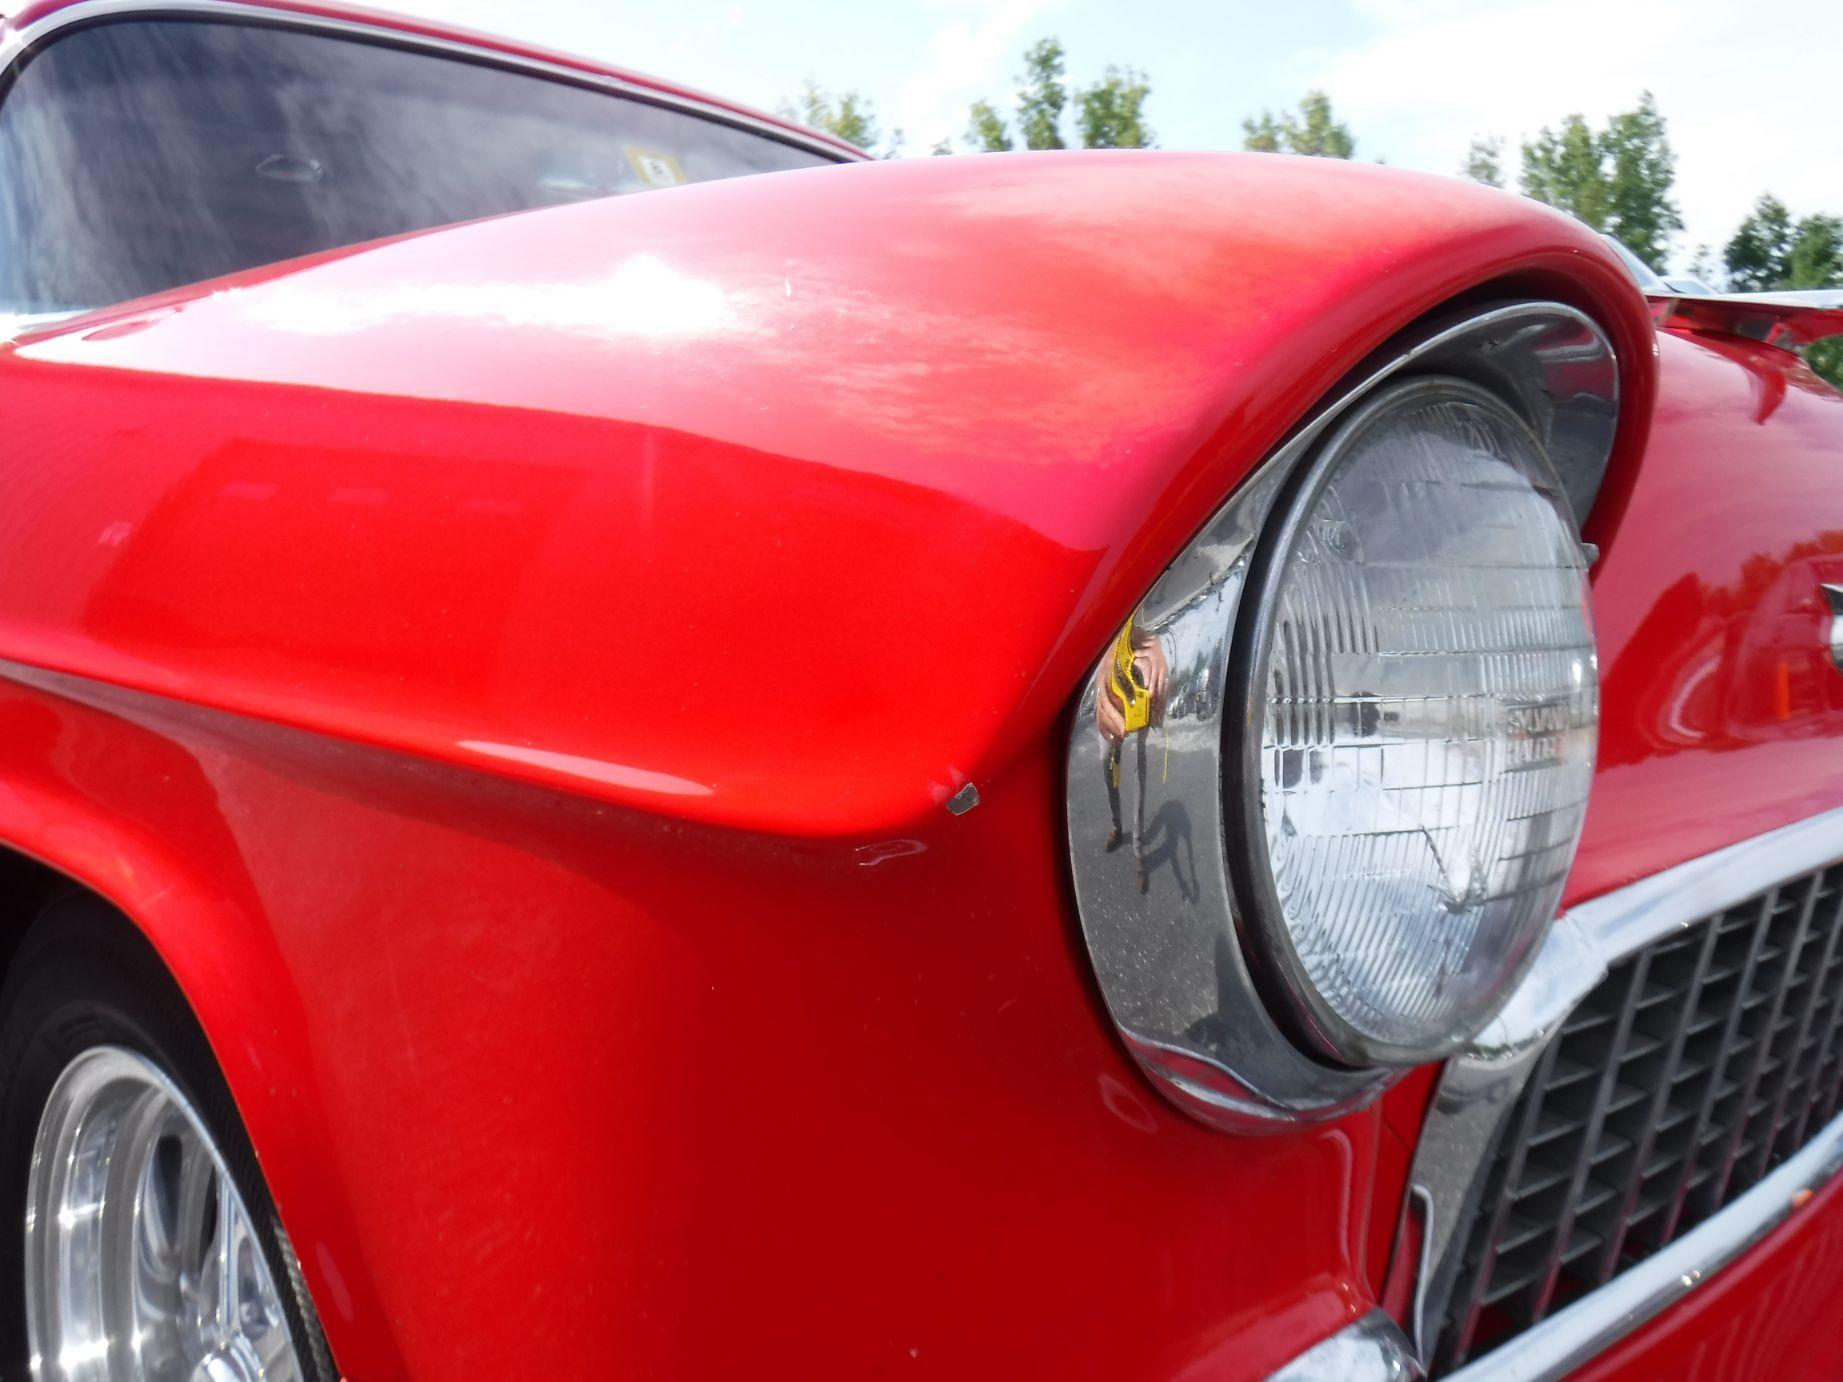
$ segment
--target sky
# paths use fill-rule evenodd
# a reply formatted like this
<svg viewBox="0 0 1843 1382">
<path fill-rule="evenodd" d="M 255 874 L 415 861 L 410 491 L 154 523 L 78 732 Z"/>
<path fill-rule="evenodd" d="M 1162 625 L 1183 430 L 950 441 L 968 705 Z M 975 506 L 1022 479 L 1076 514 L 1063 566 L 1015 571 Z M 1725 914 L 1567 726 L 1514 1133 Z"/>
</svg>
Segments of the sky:
<svg viewBox="0 0 1843 1382">
<path fill-rule="evenodd" d="M 1510 145 L 1576 110 L 1597 123 L 1654 91 L 1678 156 L 1677 196 L 1687 227 L 1674 246 L 1679 264 L 1704 243 L 1720 248 L 1761 192 L 1771 190 L 1798 213 L 1843 211 L 1843 7 L 1834 0 L 1651 0 L 943 0 L 382 0 L 391 7 L 572 51 L 768 108 L 793 95 L 808 75 L 832 90 L 857 89 L 873 101 L 882 126 L 902 128 L 908 153 L 925 154 L 937 139 L 962 135 L 968 103 L 985 95 L 1008 105 L 1025 46 L 1048 34 L 1064 41 L 1072 84 L 1094 81 L 1108 63 L 1137 66 L 1152 80 L 1147 113 L 1161 147 L 1187 150 L 1239 147 L 1242 117 L 1260 108 L 1292 105 L 1308 88 L 1323 87 L 1357 138 L 1357 156 L 1428 171 L 1455 173 L 1473 136 L 1499 134 Z"/>
</svg>

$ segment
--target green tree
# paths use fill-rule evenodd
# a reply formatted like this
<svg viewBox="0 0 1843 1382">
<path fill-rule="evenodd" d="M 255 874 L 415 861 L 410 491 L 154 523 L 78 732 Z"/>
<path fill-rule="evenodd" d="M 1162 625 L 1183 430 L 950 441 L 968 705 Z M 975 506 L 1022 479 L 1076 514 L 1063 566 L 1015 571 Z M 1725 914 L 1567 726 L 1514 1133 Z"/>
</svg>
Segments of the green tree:
<svg viewBox="0 0 1843 1382">
<path fill-rule="evenodd" d="M 1244 118 L 1243 123 L 1244 134 L 1243 147 L 1245 151 L 1276 153 L 1283 151 L 1284 131 L 1270 111 L 1264 111 L 1257 117 Z"/>
<path fill-rule="evenodd" d="M 993 101 L 979 100 L 970 107 L 965 140 L 973 149 L 988 152 L 1009 151 L 1021 144 L 1031 150 L 1066 148 L 1062 119 L 1071 99 L 1065 80 L 1065 51 L 1057 39 L 1048 36 L 1032 45 L 1025 54 L 1025 69 L 1018 80 L 1016 128 L 1010 126 Z M 1147 76 L 1136 68 L 1108 65 L 1099 82 L 1074 92 L 1075 122 L 1080 144 L 1088 148 L 1142 148 L 1152 146 L 1156 135 L 1144 119 L 1144 108 L 1151 90 Z"/>
<path fill-rule="evenodd" d="M 1099 83 L 1079 91 L 1076 98 L 1077 122 L 1084 148 L 1148 148 L 1154 143 L 1154 132 L 1143 120 L 1143 107 L 1151 89 L 1143 73 L 1131 67 L 1123 68 L 1109 65 Z"/>
<path fill-rule="evenodd" d="M 1608 172 L 1610 231 L 1649 264 L 1663 264 L 1672 237 L 1684 224 L 1670 193 L 1674 182 L 1675 157 L 1668 140 L 1666 127 L 1651 93 L 1646 90 L 1633 110 L 1612 117 L 1600 141 Z"/>
<path fill-rule="evenodd" d="M 1000 152 L 1013 150 L 1014 144 L 1003 118 L 989 100 L 981 100 L 974 103 L 970 110 L 967 140 L 977 150 L 985 152 Z"/>
<path fill-rule="evenodd" d="M 1843 390 L 1843 338 L 1832 338 L 1812 344 L 1805 352 L 1805 358 L 1811 369 L 1839 390 Z"/>
<path fill-rule="evenodd" d="M 1575 113 L 1566 118 L 1558 131 L 1544 127 L 1535 139 L 1522 145 L 1521 188 L 1526 195 L 1571 213 L 1596 230 L 1607 231 L 1610 196 L 1598 142 L 1583 117 Z"/>
<path fill-rule="evenodd" d="M 903 142 L 902 132 L 896 129 L 885 144 L 876 119 L 874 105 L 857 91 L 851 90 L 835 95 L 822 87 L 810 76 L 805 79 L 800 96 L 796 100 L 782 101 L 777 112 L 784 117 L 827 132 L 866 151 L 886 158 L 895 156 Z"/>
<path fill-rule="evenodd" d="M 1289 119 L 1287 126 L 1289 148 L 1296 154 L 1344 159 L 1350 159 L 1354 152 L 1354 141 L 1346 125 L 1335 120 L 1328 95 L 1321 91 L 1312 91 L 1300 102 L 1301 119 L 1297 124 Z"/>
<path fill-rule="evenodd" d="M 1782 285 L 1787 276 L 1790 245 L 1793 237 L 1792 222 L 1788 208 L 1770 193 L 1762 195 L 1725 248 L 1724 259 L 1731 288 L 1741 291 L 1761 291 Z"/>
<path fill-rule="evenodd" d="M 1557 130 L 1546 127 L 1522 147 L 1522 188 L 1526 194 L 1571 213 L 1596 230 L 1614 235 L 1650 265 L 1661 264 L 1667 256 L 1669 239 L 1683 224 L 1671 194 L 1676 160 L 1668 142 L 1666 124 L 1649 92 L 1644 92 L 1633 110 L 1613 116 L 1603 131 L 1595 132 L 1580 114 L 1569 115 Z"/>
<path fill-rule="evenodd" d="M 1064 49 L 1056 38 L 1046 37 L 1027 50 L 1018 101 L 1018 120 L 1025 147 L 1032 150 L 1061 149 L 1066 147 L 1061 130 L 1062 113 L 1067 103 L 1067 91 L 1064 81 Z"/>
<path fill-rule="evenodd" d="M 1843 287 L 1843 218 L 1822 214 L 1809 215 L 1794 222 L 1785 204 L 1769 194 L 1763 195 L 1723 251 L 1731 288 L 1756 291 L 1802 290 Z M 1814 343 L 1805 354 L 1813 370 L 1843 389 L 1843 337 Z"/>
<path fill-rule="evenodd" d="M 1494 188 L 1503 188 L 1504 182 L 1501 161 L 1503 142 L 1497 135 L 1480 138 L 1474 138 L 1469 145 L 1466 157 L 1461 169 L 1462 175 L 1472 180 Z"/>
<path fill-rule="evenodd" d="M 1355 142 L 1346 125 L 1336 119 L 1329 98 L 1324 92 L 1313 90 L 1301 100 L 1297 115 L 1287 113 L 1277 119 L 1271 111 L 1263 111 L 1257 116 L 1243 120 L 1244 149 L 1259 152 L 1287 152 L 1301 155 L 1349 159 L 1353 155 Z"/>
<path fill-rule="evenodd" d="M 1724 281 L 1724 277 L 1718 266 L 1710 246 L 1703 244 L 1697 247 L 1688 265 L 1688 273 L 1711 287 L 1720 288 Z"/>
<path fill-rule="evenodd" d="M 1786 286 L 1793 289 L 1843 287 L 1843 219 L 1828 215 L 1810 215 L 1798 222 L 1786 260 Z"/>
</svg>

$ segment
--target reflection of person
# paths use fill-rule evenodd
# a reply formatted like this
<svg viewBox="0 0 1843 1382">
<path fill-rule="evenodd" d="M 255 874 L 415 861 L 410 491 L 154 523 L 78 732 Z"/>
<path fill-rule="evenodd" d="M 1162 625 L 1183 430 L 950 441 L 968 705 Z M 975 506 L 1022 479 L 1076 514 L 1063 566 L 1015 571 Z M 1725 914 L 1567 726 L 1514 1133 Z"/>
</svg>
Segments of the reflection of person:
<svg viewBox="0 0 1843 1382">
<path fill-rule="evenodd" d="M 1133 837 L 1136 879 L 1141 892 L 1148 887 L 1144 855 L 1144 838 L 1146 795 L 1146 741 L 1150 727 L 1162 723 L 1168 679 L 1168 660 L 1158 639 L 1131 621 L 1118 634 L 1111 657 L 1097 671 L 1096 720 L 1098 731 L 1109 747 L 1104 764 L 1112 830 L 1105 847 L 1110 852 L 1118 848 L 1123 838 L 1119 785 L 1121 753 L 1126 739 L 1135 735 L 1136 786 Z"/>
</svg>

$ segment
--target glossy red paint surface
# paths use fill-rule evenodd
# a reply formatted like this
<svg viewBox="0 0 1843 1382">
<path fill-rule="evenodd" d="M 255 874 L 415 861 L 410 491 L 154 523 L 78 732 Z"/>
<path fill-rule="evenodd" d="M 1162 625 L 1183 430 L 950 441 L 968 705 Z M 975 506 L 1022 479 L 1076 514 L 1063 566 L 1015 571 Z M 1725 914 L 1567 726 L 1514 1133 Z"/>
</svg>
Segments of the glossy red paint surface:
<svg viewBox="0 0 1843 1382">
<path fill-rule="evenodd" d="M 1603 769 L 1573 890 L 1581 896 L 1843 800 L 1832 762 L 1838 692 L 1818 675 L 1801 573 L 1827 570 L 1825 472 L 1843 432 L 1842 403 L 1766 347 L 1654 337 L 1643 301 L 1596 237 L 1528 204 L 1442 179 L 1276 158 L 1101 154 L 879 164 L 714 184 L 446 230 L 167 296 L 0 349 L 0 838 L 113 897 L 160 946 L 214 1041 L 344 1368 L 353 1379 L 647 1375 L 1260 1377 L 1374 1301 L 1427 1077 L 1336 1126 L 1254 1141 L 1207 1132 L 1157 1099 L 1112 1037 L 1072 921 L 1059 819 L 1064 715 L 1098 651 L 1182 542 L 1335 381 L 1406 326 L 1457 298 L 1547 293 L 1601 319 L 1623 358 L 1626 416 L 1598 529 L 1595 598 L 1607 675 Z M 982 804 L 956 818 L 941 803 L 970 781 Z M 1773 482 L 1735 488 L 1737 454 Z"/>
<path fill-rule="evenodd" d="M 12 376 L 76 454 L 134 454 L 106 490 L 61 485 L 30 502 L 44 511 L 11 541 L 23 567 L 64 569 L 0 611 L 18 658 L 712 823 L 783 833 L 876 837 L 896 832 L 1045 730 L 1109 634 L 1185 538 L 1335 378 L 1416 317 L 1482 282 L 1550 274 L 1648 350 L 1649 320 L 1614 261 L 1569 221 L 1442 179 L 1232 157 L 1095 155 L 861 165 L 686 188 L 467 226 L 132 310 L 21 346 Z M 67 534 L 126 523 L 134 540 L 69 547 Z M 80 620 L 64 602 L 71 588 L 88 591 Z M 1332 248 L 1362 227 L 1360 253 Z M 307 568 L 269 560 L 297 547 Z"/>
<path fill-rule="evenodd" d="M 1828 617 L 1820 586 L 1843 573 L 1843 506 L 1837 501 L 1838 459 L 1843 453 L 1843 398 L 1787 352 L 1739 338 L 1661 335 L 1662 381 L 1650 442 L 1624 514 L 1592 575 L 1603 683 L 1602 746 L 1583 842 L 1569 886 L 1569 900 L 1586 898 L 1740 839 L 1762 833 L 1843 803 L 1843 679 L 1826 654 Z"/>
<path fill-rule="evenodd" d="M 1160 1103 L 1110 1039 L 1063 915 L 1053 775 L 1042 761 L 992 784 L 980 831 L 923 823 L 903 848 L 817 848 L 677 825 L 319 739 L 60 684 L 33 682 L 0 694 L 6 830 L 135 906 L 210 1019 L 341 1361 L 350 1377 L 504 1377 L 1028 1374 L 1040 1367 L 1158 1378 L 1215 1356 L 1218 1376 L 1267 1368 L 1359 1307 L 1351 1267 L 1362 1255 L 1347 1196 L 1366 1181 L 1374 1134 L 1370 1122 L 1283 1140 L 1229 1143 Z M 1295 1203 L 1282 1243 L 1255 1206 Z"/>
</svg>

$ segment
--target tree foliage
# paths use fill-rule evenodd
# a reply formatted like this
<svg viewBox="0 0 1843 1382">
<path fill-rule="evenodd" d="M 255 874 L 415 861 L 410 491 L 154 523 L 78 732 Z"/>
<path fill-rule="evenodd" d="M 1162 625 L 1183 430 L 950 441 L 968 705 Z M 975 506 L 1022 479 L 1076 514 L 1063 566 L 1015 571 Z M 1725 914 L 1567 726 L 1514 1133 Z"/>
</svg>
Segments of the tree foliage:
<svg viewBox="0 0 1843 1382">
<path fill-rule="evenodd" d="M 835 95 L 819 85 L 810 75 L 805 80 L 798 99 L 781 102 L 777 112 L 784 117 L 827 132 L 868 152 L 887 158 L 896 156 L 902 145 L 902 131 L 894 131 L 885 145 L 876 117 L 873 103 L 854 89 Z"/>
<path fill-rule="evenodd" d="M 1472 139 L 1461 169 L 1462 175 L 1481 184 L 1500 189 L 1504 187 L 1502 164 L 1503 141 L 1498 135 Z"/>
<path fill-rule="evenodd" d="M 1798 222 L 1787 258 L 1786 286 L 1791 289 L 1843 287 L 1843 219 L 1828 215 L 1810 215 Z"/>
<path fill-rule="evenodd" d="M 1245 118 L 1243 122 L 1244 137 L 1243 150 L 1254 152 L 1276 153 L 1285 151 L 1283 129 L 1270 111 L 1263 111 L 1258 116 Z"/>
<path fill-rule="evenodd" d="M 1154 143 L 1154 132 L 1144 121 L 1143 108 L 1151 89 L 1144 73 L 1133 68 L 1108 65 L 1101 81 L 1077 92 L 1077 122 L 1083 148 L 1148 148 Z"/>
<path fill-rule="evenodd" d="M 1288 112 L 1279 117 L 1266 110 L 1243 121 L 1244 149 L 1257 152 L 1285 152 L 1302 155 L 1348 159 L 1353 155 L 1355 142 L 1346 125 L 1336 119 L 1328 96 L 1323 91 L 1313 90 L 1301 100 L 1297 114 Z"/>
<path fill-rule="evenodd" d="M 1671 236 L 1684 224 L 1670 193 L 1674 178 L 1675 158 L 1668 141 L 1666 125 L 1650 92 L 1644 92 L 1633 110 L 1613 116 L 1603 130 L 1595 132 L 1580 114 L 1569 115 L 1557 129 L 1546 128 L 1522 147 L 1522 189 L 1526 194 L 1571 213 L 1595 229 L 1614 235 L 1650 265 L 1664 262 Z"/>
<path fill-rule="evenodd" d="M 1524 194 L 1569 212 L 1599 231 L 1607 230 L 1610 195 L 1598 141 L 1582 115 L 1568 115 L 1557 131 L 1545 127 L 1534 140 L 1523 144 L 1521 184 Z"/>
<path fill-rule="evenodd" d="M 1787 207 L 1770 193 L 1762 196 L 1724 249 L 1730 288 L 1755 291 L 1800 290 L 1843 287 L 1843 217 L 1815 213 L 1794 221 Z M 1843 339 L 1831 339 L 1811 346 L 1806 357 L 1814 370 L 1843 388 Z"/>
<path fill-rule="evenodd" d="M 1018 124 L 1026 148 L 1033 150 L 1058 149 L 1066 147 L 1061 131 L 1061 117 L 1067 102 L 1067 91 L 1064 81 L 1064 49 L 1057 39 L 1047 36 L 1027 50 L 1018 99 Z"/>
<path fill-rule="evenodd" d="M 1058 39 L 1046 36 L 1025 52 L 1025 69 L 1018 79 L 1015 126 L 1010 125 L 992 100 L 980 100 L 970 106 L 965 141 L 971 148 L 983 152 L 1004 152 L 1021 146 L 1033 150 L 1068 148 L 1062 120 L 1072 101 L 1066 79 L 1066 54 Z M 1075 134 L 1084 148 L 1144 148 L 1153 145 L 1155 133 L 1145 120 L 1144 108 L 1152 90 L 1145 73 L 1129 66 L 1108 65 L 1098 83 L 1073 91 Z"/>
<path fill-rule="evenodd" d="M 1354 152 L 1354 141 L 1347 126 L 1335 119 L 1329 97 L 1323 91 L 1311 91 L 1301 101 L 1299 122 L 1287 121 L 1288 142 L 1292 152 L 1303 155 L 1350 159 Z"/>
<path fill-rule="evenodd" d="M 1670 193 L 1674 181 L 1675 157 L 1668 140 L 1666 125 L 1650 92 L 1646 91 L 1633 110 L 1613 116 L 1600 140 L 1608 169 L 1610 231 L 1648 263 L 1662 264 L 1673 234 L 1684 226 Z"/>
<path fill-rule="evenodd" d="M 1843 390 L 1843 339 L 1833 338 L 1812 344 L 1806 351 L 1806 361 L 1814 371 L 1838 389 Z"/>
<path fill-rule="evenodd" d="M 967 140 L 975 150 L 985 152 L 1003 152 L 1013 150 L 1014 144 L 1003 118 L 989 100 L 979 100 L 970 108 Z"/>
<path fill-rule="evenodd" d="M 1761 291 L 1783 285 L 1788 273 L 1788 262 L 1793 233 L 1791 216 L 1787 207 L 1770 193 L 1759 198 L 1752 213 L 1744 220 L 1725 248 L 1724 255 L 1730 286 L 1741 291 Z"/>
</svg>

